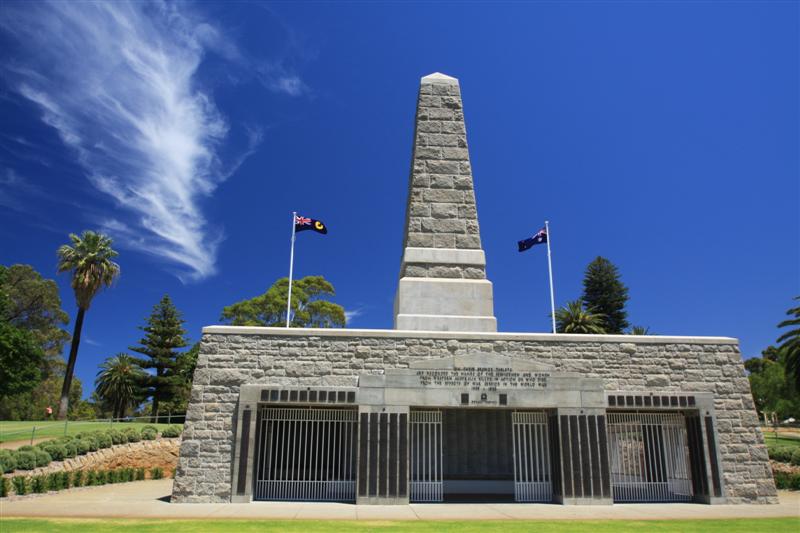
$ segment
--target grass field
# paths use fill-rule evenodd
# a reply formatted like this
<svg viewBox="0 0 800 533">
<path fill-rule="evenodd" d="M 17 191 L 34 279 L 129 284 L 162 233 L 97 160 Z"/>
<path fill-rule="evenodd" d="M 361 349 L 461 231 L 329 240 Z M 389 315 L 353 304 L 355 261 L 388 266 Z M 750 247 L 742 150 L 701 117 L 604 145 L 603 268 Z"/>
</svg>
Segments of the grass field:
<svg viewBox="0 0 800 533">
<path fill-rule="evenodd" d="M 33 519 L 3 519 L 3 533 L 32 532 L 91 533 L 111 532 L 150 533 L 228 532 L 235 533 L 291 532 L 314 533 L 347 532 L 363 533 L 372 532 L 392 533 L 396 532 L 465 533 L 499 531 L 506 533 L 525 533 L 533 531 L 540 533 L 583 533 L 588 531 L 599 533 L 638 532 L 672 533 L 755 533 L 762 532 L 779 533 L 800 531 L 800 518 L 770 519 L 692 520 L 628 521 L 388 521 L 330 521 L 306 520 L 288 521 L 190 520 L 102 520 L 69 519 L 57 520 Z"/>
<path fill-rule="evenodd" d="M 773 436 L 764 434 L 766 444 L 768 448 L 779 446 L 787 446 L 800 447 L 800 439 L 781 437 L 777 437 L 777 439 Z"/>
<path fill-rule="evenodd" d="M 63 421 L 0 421 L 0 443 L 16 441 L 29 441 L 33 437 L 37 439 L 44 438 L 53 438 L 64 436 L 65 432 L 65 425 Z M 139 429 L 147 425 L 153 425 L 160 429 L 166 428 L 169 424 L 148 424 L 144 422 L 115 422 L 111 424 L 107 421 L 69 421 L 66 430 L 66 435 L 75 435 L 82 432 L 102 430 L 113 428 L 122 429 L 132 427 Z"/>
</svg>

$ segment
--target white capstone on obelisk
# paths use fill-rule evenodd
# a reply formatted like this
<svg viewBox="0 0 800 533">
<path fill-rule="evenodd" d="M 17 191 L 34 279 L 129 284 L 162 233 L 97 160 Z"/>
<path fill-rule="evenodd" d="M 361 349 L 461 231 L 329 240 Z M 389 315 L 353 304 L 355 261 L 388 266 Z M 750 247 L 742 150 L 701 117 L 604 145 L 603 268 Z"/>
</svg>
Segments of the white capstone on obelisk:
<svg viewBox="0 0 800 533">
<path fill-rule="evenodd" d="M 492 332 L 497 330 L 493 309 L 492 283 L 486 279 L 484 254 L 481 245 L 473 184 L 459 84 L 457 79 L 438 73 L 421 78 L 417 108 L 411 171 L 407 206 L 404 245 L 399 284 L 395 300 L 394 328 L 400 330 Z"/>
</svg>

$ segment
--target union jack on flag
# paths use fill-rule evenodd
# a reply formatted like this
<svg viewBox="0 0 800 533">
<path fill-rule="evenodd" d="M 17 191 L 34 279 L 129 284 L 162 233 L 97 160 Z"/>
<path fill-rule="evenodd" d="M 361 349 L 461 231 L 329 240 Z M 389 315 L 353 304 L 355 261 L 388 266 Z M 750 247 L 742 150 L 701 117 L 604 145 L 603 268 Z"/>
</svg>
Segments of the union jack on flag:
<svg viewBox="0 0 800 533">
<path fill-rule="evenodd" d="M 538 244 L 547 243 L 547 233 L 546 228 L 542 228 L 535 234 L 531 237 L 520 241 L 518 241 L 518 251 L 521 252 L 525 251 Z"/>
</svg>

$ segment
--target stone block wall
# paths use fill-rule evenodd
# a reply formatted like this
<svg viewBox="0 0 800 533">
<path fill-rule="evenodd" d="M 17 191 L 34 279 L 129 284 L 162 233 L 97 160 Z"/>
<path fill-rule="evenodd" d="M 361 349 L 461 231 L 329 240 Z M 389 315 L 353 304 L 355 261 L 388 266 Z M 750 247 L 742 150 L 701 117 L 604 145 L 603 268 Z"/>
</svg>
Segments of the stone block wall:
<svg viewBox="0 0 800 533">
<path fill-rule="evenodd" d="M 422 78 L 418 99 L 407 210 L 404 248 L 468 249 L 479 250 L 481 246 L 472 174 L 468 150 L 461 95 L 458 80 L 444 75 L 436 74 Z M 432 265 L 404 264 L 401 276 L 422 277 L 462 277 L 477 279 L 485 277 L 484 265 L 473 265 L 468 270 L 452 264 Z"/>
<path fill-rule="evenodd" d="M 590 336 L 494 333 L 416 332 L 388 330 L 287 330 L 279 328 L 243 328 L 217 326 L 204 329 L 172 498 L 178 502 L 230 502 L 235 417 L 239 387 L 243 384 L 356 386 L 359 373 L 381 374 L 386 367 L 407 367 L 410 361 L 476 353 L 494 353 L 554 365 L 558 371 L 578 372 L 586 376 L 603 378 L 606 390 L 710 392 L 714 394 L 719 446 L 728 503 L 777 503 L 777 497 L 766 450 L 736 340 L 721 338 Z"/>
</svg>

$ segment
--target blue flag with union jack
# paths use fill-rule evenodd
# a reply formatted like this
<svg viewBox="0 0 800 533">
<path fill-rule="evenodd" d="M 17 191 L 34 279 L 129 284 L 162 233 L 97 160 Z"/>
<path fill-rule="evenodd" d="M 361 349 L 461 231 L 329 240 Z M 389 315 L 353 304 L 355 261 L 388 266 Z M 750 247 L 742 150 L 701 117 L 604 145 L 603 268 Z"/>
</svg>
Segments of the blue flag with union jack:
<svg viewBox="0 0 800 533">
<path fill-rule="evenodd" d="M 546 228 L 543 228 L 536 233 L 536 234 L 529 238 L 519 241 L 518 242 L 518 251 L 521 252 L 525 251 L 536 245 L 540 244 L 547 243 L 547 233 Z"/>
<path fill-rule="evenodd" d="M 307 230 L 312 230 L 322 234 L 327 234 L 328 231 L 326 225 L 322 221 L 306 217 L 299 215 L 295 215 L 295 232 L 299 232 Z"/>
</svg>

